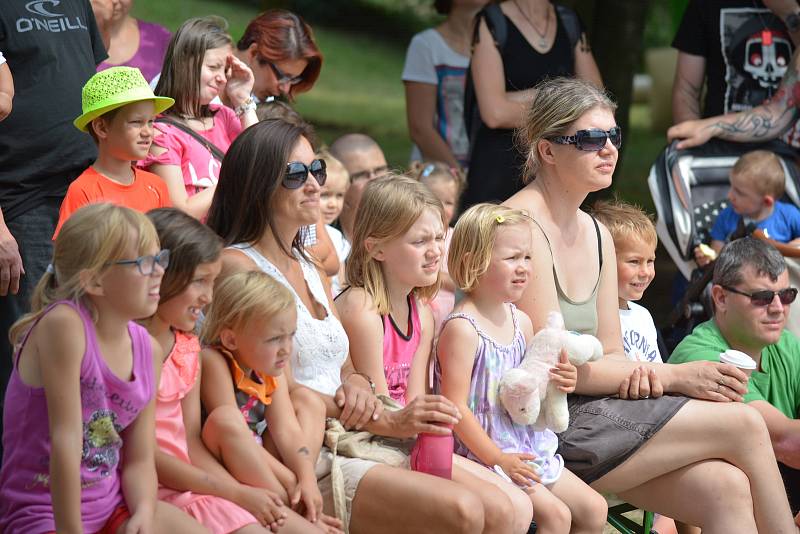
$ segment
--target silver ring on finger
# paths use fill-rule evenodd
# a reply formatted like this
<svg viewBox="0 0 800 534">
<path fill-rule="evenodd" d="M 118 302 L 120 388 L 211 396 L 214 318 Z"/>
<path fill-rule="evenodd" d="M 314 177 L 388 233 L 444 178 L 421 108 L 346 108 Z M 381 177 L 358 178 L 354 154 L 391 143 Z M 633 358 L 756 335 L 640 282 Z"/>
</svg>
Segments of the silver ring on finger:
<svg viewBox="0 0 800 534">
<path fill-rule="evenodd" d="M 651 396 L 647 395 L 645 395 L 640 398 L 642 399 L 647 399 Z"/>
</svg>

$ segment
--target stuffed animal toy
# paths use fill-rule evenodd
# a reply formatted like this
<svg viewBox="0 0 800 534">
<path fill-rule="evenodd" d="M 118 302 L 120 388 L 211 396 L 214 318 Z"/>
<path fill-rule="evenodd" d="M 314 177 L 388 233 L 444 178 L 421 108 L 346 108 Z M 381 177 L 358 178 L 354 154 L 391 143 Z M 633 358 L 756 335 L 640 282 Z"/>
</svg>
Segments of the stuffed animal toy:
<svg viewBox="0 0 800 534">
<path fill-rule="evenodd" d="M 525 356 L 519 367 L 506 371 L 501 380 L 499 388 L 500 400 L 514 422 L 521 425 L 533 425 L 536 430 L 548 428 L 557 433 L 565 431 L 569 422 L 569 415 L 566 394 L 549 383 L 550 370 L 558 363 L 561 348 L 565 349 L 570 362 L 577 366 L 599 359 L 603 354 L 602 345 L 596 337 L 565 330 L 562 314 L 552 311 L 548 316 L 547 326 L 535 335 L 528 345 Z"/>
</svg>

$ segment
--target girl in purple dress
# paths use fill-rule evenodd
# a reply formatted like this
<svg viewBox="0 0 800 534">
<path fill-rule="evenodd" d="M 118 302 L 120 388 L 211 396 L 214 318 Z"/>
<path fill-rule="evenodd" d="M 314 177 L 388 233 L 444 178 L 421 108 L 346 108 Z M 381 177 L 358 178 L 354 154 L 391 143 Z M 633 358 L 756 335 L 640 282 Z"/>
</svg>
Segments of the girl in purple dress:
<svg viewBox="0 0 800 534">
<path fill-rule="evenodd" d="M 551 430 L 534 431 L 533 427 L 515 424 L 498 400 L 499 383 L 505 371 L 519 366 L 525 354 L 526 342 L 533 334 L 531 320 L 511 303 L 519 299 L 528 283 L 532 246 L 530 218 L 522 211 L 491 204 L 478 204 L 464 213 L 454 229 L 449 258 L 449 272 L 455 283 L 466 295 L 445 321 L 438 341 L 435 374 L 436 389 L 458 406 L 462 419 L 454 428 L 457 453 L 503 473 L 526 491 L 534 508 L 533 517 L 541 531 L 564 533 L 601 533 L 605 523 L 606 505 L 604 498 L 563 467 L 563 459 L 556 452 L 559 440 Z M 577 381 L 577 370 L 562 353 L 561 361 L 551 370 L 550 380 L 566 393 L 573 392 Z"/>
</svg>

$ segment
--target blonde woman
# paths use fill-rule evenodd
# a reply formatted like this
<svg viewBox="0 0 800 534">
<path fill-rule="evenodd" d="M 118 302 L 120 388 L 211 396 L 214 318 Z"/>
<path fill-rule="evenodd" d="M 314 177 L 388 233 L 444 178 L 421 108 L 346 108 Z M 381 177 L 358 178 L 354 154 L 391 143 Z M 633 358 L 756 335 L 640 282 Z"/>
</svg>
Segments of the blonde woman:
<svg viewBox="0 0 800 534">
<path fill-rule="evenodd" d="M 578 368 L 577 392 L 570 397 L 571 419 L 569 429 L 559 436 L 559 448 L 568 468 L 598 491 L 614 493 L 636 505 L 702 528 L 704 533 L 743 532 L 796 533 L 765 424 L 757 413 L 739 402 L 746 391 L 746 376 L 733 366 L 703 361 L 671 366 L 627 361 L 622 347 L 617 302 L 616 263 L 612 237 L 606 228 L 579 209 L 587 194 L 610 186 L 623 136 L 614 118 L 615 106 L 602 90 L 582 80 L 559 78 L 540 84 L 519 138 L 528 148 L 525 188 L 504 202 L 507 206 L 529 210 L 533 217 L 533 280 L 516 304 L 532 318 L 534 331 L 544 327 L 548 311 L 562 311 L 568 329 L 597 335 L 604 347 L 605 358 Z M 635 369 L 643 365 L 649 369 L 644 375 Z"/>
</svg>

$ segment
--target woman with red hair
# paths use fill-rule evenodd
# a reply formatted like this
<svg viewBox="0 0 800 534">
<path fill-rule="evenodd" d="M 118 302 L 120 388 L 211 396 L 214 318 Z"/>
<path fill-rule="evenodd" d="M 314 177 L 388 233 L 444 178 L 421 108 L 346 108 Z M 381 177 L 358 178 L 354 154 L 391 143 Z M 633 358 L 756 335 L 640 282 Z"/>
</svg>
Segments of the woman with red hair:
<svg viewBox="0 0 800 534">
<path fill-rule="evenodd" d="M 272 97 L 285 96 L 292 101 L 296 95 L 310 90 L 318 78 L 322 63 L 322 56 L 315 42 L 311 28 L 301 17 L 288 11 L 279 9 L 271 9 L 261 14 L 251 21 L 237 44 L 234 54 L 251 68 L 256 78 L 252 93 L 260 102 Z"/>
</svg>

